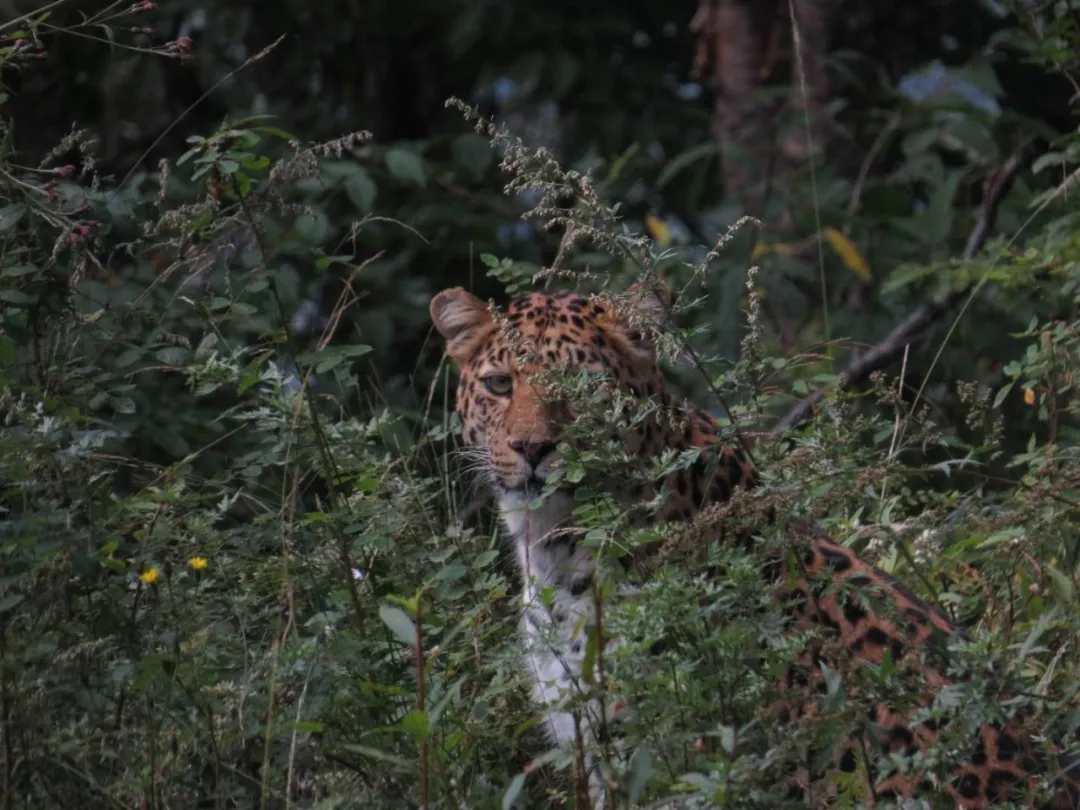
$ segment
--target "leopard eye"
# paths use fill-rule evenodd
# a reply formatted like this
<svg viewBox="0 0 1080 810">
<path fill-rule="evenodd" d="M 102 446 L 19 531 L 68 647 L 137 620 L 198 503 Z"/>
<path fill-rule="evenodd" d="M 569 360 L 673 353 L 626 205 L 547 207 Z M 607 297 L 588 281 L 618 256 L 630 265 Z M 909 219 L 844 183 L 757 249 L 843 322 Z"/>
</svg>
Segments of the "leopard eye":
<svg viewBox="0 0 1080 810">
<path fill-rule="evenodd" d="M 480 379 L 482 383 L 488 392 L 494 395 L 503 397 L 508 396 L 511 392 L 513 387 L 512 378 L 506 374 L 497 373 L 486 375 Z"/>
</svg>

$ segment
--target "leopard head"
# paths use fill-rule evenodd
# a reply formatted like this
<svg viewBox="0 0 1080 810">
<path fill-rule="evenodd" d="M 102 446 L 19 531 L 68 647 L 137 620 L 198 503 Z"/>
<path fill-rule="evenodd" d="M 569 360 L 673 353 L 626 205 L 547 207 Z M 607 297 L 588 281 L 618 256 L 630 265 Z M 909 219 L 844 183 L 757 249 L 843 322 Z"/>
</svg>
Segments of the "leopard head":
<svg viewBox="0 0 1080 810">
<path fill-rule="evenodd" d="M 557 446 L 566 425 L 576 417 L 573 406 L 553 393 L 548 372 L 573 374 L 584 370 L 600 375 L 637 394 L 660 397 L 665 391 L 650 335 L 668 310 L 664 294 L 633 288 L 619 302 L 563 291 L 531 293 L 512 302 L 503 313 L 495 313 L 489 305 L 459 287 L 438 293 L 429 306 L 435 327 L 446 340 L 446 351 L 460 372 L 456 401 L 464 442 L 478 472 L 495 493 L 503 510 L 536 499 L 559 460 Z M 644 450 L 641 437 L 627 436 L 631 452 Z"/>
</svg>

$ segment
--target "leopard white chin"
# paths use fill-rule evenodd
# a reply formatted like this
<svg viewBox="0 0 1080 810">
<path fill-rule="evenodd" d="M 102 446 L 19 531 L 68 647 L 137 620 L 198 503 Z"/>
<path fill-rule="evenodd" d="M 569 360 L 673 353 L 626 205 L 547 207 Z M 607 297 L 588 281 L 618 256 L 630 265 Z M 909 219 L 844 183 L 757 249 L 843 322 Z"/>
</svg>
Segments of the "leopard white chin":
<svg viewBox="0 0 1080 810">
<path fill-rule="evenodd" d="M 528 537 L 531 543 L 541 542 L 553 538 L 559 529 L 571 528 L 574 502 L 570 494 L 559 490 L 544 497 L 542 487 L 532 484 L 513 489 L 499 487 L 495 493 L 501 518 L 507 533 L 516 540 Z"/>
</svg>

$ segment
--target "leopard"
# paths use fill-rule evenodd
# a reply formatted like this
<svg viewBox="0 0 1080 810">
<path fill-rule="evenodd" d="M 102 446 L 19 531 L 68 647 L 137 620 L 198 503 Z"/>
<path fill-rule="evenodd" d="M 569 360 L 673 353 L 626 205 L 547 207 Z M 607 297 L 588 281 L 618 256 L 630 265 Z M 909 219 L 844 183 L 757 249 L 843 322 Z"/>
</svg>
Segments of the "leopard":
<svg viewBox="0 0 1080 810">
<path fill-rule="evenodd" d="M 561 465 L 560 443 L 577 415 L 552 387 L 550 372 L 585 372 L 611 381 L 621 393 L 650 404 L 645 416 L 611 428 L 629 456 L 646 462 L 668 452 L 698 451 L 694 462 L 672 471 L 652 486 L 629 487 L 618 494 L 628 502 L 662 499 L 651 519 L 676 525 L 692 521 L 759 485 L 749 451 L 727 437 L 714 415 L 673 393 L 660 366 L 656 336 L 670 316 L 671 296 L 662 282 L 633 286 L 621 296 L 552 290 L 522 294 L 502 309 L 457 286 L 441 291 L 430 300 L 430 317 L 457 372 L 456 404 L 463 446 L 492 496 L 522 579 L 519 628 L 523 644 L 522 665 L 549 739 L 578 753 L 605 734 L 626 703 L 606 704 L 594 695 L 596 678 L 588 677 L 587 638 L 596 621 L 597 604 L 591 593 L 598 561 L 574 525 L 575 498 L 567 486 L 547 487 Z M 792 519 L 788 529 L 798 549 L 794 573 L 773 556 L 762 568 L 763 576 L 788 611 L 794 628 L 819 629 L 849 659 L 878 666 L 887 661 L 912 665 L 930 693 L 953 682 L 926 651 L 943 649 L 943 640 L 963 635 L 946 613 L 809 522 Z M 1080 794 L 1070 763 L 1023 730 L 1016 719 L 982 726 L 973 735 L 970 754 L 942 784 L 915 773 L 893 770 L 883 777 L 863 767 L 865 805 L 909 801 L 933 791 L 958 810 L 983 810 L 1051 784 L 1047 808 L 1080 807 Z M 887 752 L 924 753 L 939 737 L 934 719 L 915 721 L 883 700 L 869 710 L 869 727 L 877 730 L 876 743 Z M 610 807 L 609 788 L 594 755 L 577 753 L 584 788 L 579 795 L 594 808 Z M 821 675 L 816 656 L 801 670 L 790 668 L 779 687 L 793 696 L 782 718 L 792 722 L 813 709 L 799 704 L 800 688 Z M 831 759 L 838 772 L 857 772 L 854 744 L 836 748 Z M 810 774 L 800 770 L 790 776 L 791 797 L 811 796 Z M 726 542 L 722 519 L 713 521 L 715 540 Z M 830 791 L 817 791 L 817 804 L 829 807 Z"/>
</svg>

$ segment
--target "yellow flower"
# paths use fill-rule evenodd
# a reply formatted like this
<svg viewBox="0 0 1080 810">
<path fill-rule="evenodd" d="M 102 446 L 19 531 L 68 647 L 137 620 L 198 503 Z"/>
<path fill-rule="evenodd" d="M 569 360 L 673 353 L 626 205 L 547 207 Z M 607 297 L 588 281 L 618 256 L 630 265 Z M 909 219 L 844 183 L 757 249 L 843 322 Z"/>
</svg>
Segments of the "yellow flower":
<svg viewBox="0 0 1080 810">
<path fill-rule="evenodd" d="M 1034 389 L 1029 388 L 1024 391 L 1024 402 L 1028 405 L 1034 405 L 1036 400 L 1036 395 Z"/>
<path fill-rule="evenodd" d="M 151 567 L 139 575 L 139 579 L 146 585 L 152 585 L 156 583 L 159 577 L 159 572 L 155 567 Z"/>
<path fill-rule="evenodd" d="M 188 566 L 197 572 L 200 572 L 206 568 L 208 564 L 208 560 L 206 558 L 199 556 L 195 556 L 188 559 Z"/>
</svg>

